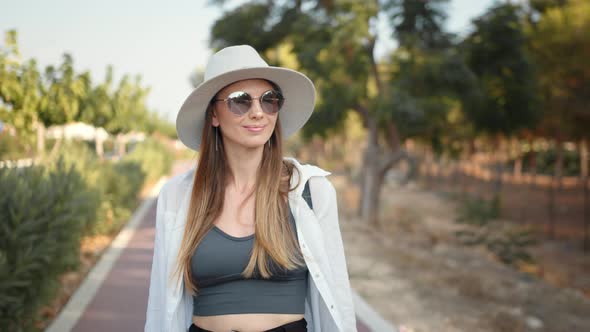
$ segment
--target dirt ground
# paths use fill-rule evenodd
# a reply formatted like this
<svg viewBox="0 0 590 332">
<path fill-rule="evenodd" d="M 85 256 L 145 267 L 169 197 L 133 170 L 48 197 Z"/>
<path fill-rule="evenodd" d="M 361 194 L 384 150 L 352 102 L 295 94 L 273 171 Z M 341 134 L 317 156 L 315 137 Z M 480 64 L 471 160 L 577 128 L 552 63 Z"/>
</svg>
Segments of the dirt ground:
<svg viewBox="0 0 590 332">
<path fill-rule="evenodd" d="M 332 175 L 331 179 L 338 190 L 341 226 L 352 287 L 387 320 L 395 326 L 405 325 L 415 332 L 437 331 L 492 331 L 496 332 L 543 331 L 590 331 L 590 256 L 565 243 L 543 241 L 528 250 L 537 263 L 520 268 L 510 267 L 498 261 L 492 253 L 482 247 L 465 247 L 456 240 L 454 232 L 469 226 L 456 223 L 456 203 L 440 194 L 424 191 L 414 184 L 401 188 L 393 184 L 386 185 L 382 194 L 381 231 L 375 231 L 360 222 L 347 207 L 354 208 L 358 195 L 342 176 Z"/>
</svg>

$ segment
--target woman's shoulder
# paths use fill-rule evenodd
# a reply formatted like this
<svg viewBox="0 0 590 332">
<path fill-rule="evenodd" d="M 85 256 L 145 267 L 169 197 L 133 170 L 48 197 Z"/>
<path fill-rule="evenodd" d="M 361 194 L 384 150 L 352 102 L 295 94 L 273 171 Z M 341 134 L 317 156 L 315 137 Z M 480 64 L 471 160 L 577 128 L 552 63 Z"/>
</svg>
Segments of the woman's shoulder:
<svg viewBox="0 0 590 332">
<path fill-rule="evenodd" d="M 160 196 L 169 197 L 172 199 L 176 199 L 178 195 L 188 188 L 192 182 L 192 180 L 195 170 L 194 166 L 188 170 L 170 177 L 163 185 L 160 191 Z"/>
<path fill-rule="evenodd" d="M 321 197 L 323 198 L 331 195 L 334 191 L 334 187 L 328 177 L 332 173 L 314 164 L 303 164 L 297 159 L 290 157 L 286 157 L 283 159 L 292 163 L 297 170 L 293 175 L 292 181 L 294 184 L 298 184 L 296 193 L 299 194 L 303 191 L 305 183 L 309 181 L 310 190 L 313 197 Z"/>
<path fill-rule="evenodd" d="M 284 157 L 283 160 L 291 163 L 301 174 L 302 178 L 308 178 L 314 176 L 326 176 L 332 173 L 323 169 L 316 165 L 307 163 L 303 163 L 293 157 Z"/>
</svg>

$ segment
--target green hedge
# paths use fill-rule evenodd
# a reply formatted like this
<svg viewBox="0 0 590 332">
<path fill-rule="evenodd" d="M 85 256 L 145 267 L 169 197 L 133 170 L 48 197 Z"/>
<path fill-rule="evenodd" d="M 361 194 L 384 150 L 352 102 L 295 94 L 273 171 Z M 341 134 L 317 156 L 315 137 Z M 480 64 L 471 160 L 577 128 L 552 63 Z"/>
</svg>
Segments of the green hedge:
<svg viewBox="0 0 590 332">
<path fill-rule="evenodd" d="M 53 296 L 57 283 L 57 277 L 66 270 L 76 268 L 79 261 L 79 241 L 84 228 L 94 219 L 99 204 L 97 191 L 88 187 L 81 175 L 72 167 L 67 167 L 61 158 L 54 166 L 53 170 L 40 166 L 18 169 L 0 168 L 0 330 L 17 331 L 30 329 L 32 320 L 38 308 Z"/>
<path fill-rule="evenodd" d="M 99 193 L 100 207 L 96 210 L 97 216 L 93 221 L 87 225 L 85 232 L 89 234 L 111 234 L 119 229 L 122 223 L 128 219 L 139 202 L 137 195 L 145 182 L 146 176 L 142 168 L 142 159 L 130 160 L 124 159 L 119 162 L 113 162 L 97 158 L 93 151 L 83 142 L 64 142 L 59 157 L 52 158 L 46 157 L 43 162 L 48 165 L 55 165 L 55 158 L 63 158 L 66 165 L 71 166 L 78 170 L 89 187 L 96 189 Z M 165 173 L 158 173 L 158 177 Z"/>
<path fill-rule="evenodd" d="M 57 288 L 59 275 L 78 266 L 80 238 L 85 234 L 111 234 L 118 231 L 139 203 L 138 194 L 146 180 L 155 180 L 169 171 L 173 161 L 172 156 L 159 142 L 149 139 L 135 147 L 133 151 L 118 162 L 98 159 L 86 144 L 73 142 L 64 142 L 58 156 L 42 158 L 41 164 L 32 167 L 17 169 L 0 168 L 0 331 L 36 331 L 33 323 L 37 317 L 38 309 L 53 297 Z"/>
<path fill-rule="evenodd" d="M 152 138 L 147 138 L 146 140 L 130 148 L 130 152 L 121 160 L 127 162 L 135 162 L 141 166 L 141 168 L 146 175 L 148 181 L 155 181 L 163 174 L 167 174 L 171 171 L 172 162 L 174 159 L 174 154 L 167 149 L 163 144 Z"/>
</svg>

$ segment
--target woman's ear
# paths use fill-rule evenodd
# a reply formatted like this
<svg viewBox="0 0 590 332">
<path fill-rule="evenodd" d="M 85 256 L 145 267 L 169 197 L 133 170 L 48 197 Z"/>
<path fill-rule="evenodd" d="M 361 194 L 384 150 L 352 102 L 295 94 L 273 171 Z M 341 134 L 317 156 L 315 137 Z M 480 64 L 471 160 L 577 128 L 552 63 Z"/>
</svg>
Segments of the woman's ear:
<svg viewBox="0 0 590 332">
<path fill-rule="evenodd" d="M 217 117 L 215 108 L 213 108 L 211 112 L 211 122 L 214 127 L 218 127 L 219 126 L 219 122 L 218 117 Z"/>
</svg>

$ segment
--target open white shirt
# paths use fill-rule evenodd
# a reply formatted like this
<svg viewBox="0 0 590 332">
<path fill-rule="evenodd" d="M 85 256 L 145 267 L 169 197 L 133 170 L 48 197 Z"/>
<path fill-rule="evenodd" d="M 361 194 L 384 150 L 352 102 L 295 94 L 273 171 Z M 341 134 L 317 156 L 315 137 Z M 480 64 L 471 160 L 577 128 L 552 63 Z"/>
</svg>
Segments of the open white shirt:
<svg viewBox="0 0 590 332">
<path fill-rule="evenodd" d="M 298 184 L 288 195 L 289 202 L 296 224 L 298 240 L 309 271 L 309 280 L 305 303 L 304 317 L 308 323 L 308 332 L 356 332 L 356 321 L 338 217 L 336 190 L 326 176 L 332 174 L 314 165 L 301 165 L 295 158 L 284 158 L 293 163 L 299 172 L 294 172 L 291 181 L 291 188 Z M 182 239 L 191 195 L 195 168 L 168 179 L 161 190 L 157 202 L 156 229 L 155 242 L 146 318 L 145 331 L 162 332 L 185 332 L 192 323 L 193 301 L 181 278 L 177 280 L 171 276 L 176 267 L 178 250 Z M 304 185 L 309 178 L 313 212 L 309 207 L 302 196 Z"/>
</svg>

